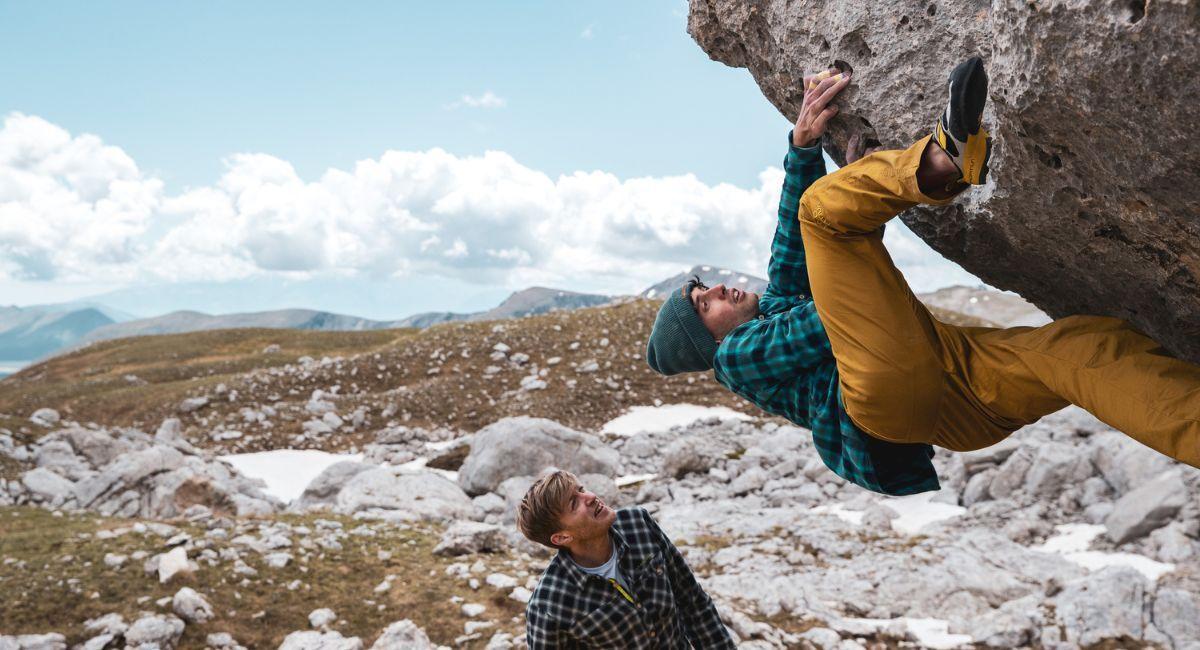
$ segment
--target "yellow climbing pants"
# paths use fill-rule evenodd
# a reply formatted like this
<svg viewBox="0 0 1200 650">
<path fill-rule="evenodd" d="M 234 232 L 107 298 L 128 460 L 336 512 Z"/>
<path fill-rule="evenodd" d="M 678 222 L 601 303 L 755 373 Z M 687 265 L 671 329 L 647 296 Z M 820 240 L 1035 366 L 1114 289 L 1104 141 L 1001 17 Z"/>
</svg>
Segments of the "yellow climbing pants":
<svg viewBox="0 0 1200 650">
<path fill-rule="evenodd" d="M 921 193 L 915 176 L 928 136 L 906 150 L 877 152 L 820 179 L 802 195 L 799 215 L 814 303 L 830 339 L 839 372 L 844 405 L 849 416 L 865 432 L 880 439 L 902 443 L 928 443 L 954 450 L 972 450 L 995 444 L 1020 427 L 1073 403 L 1107 424 L 1177 460 L 1200 468 L 1200 366 L 1171 357 L 1161 346 L 1119 318 L 1074 315 L 1040 327 L 960 327 L 938 322 L 915 296 L 882 244 L 882 224 L 916 203 L 944 204 Z"/>
</svg>

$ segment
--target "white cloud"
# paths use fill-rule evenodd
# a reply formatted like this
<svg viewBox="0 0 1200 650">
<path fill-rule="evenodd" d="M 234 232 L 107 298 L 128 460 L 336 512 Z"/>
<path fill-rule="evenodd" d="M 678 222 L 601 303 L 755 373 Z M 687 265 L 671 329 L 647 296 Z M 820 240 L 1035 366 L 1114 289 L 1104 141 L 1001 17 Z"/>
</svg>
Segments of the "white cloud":
<svg viewBox="0 0 1200 650">
<path fill-rule="evenodd" d="M 466 95 L 462 95 L 459 100 L 446 105 L 446 109 L 453 110 L 464 107 L 469 108 L 496 109 L 505 107 L 507 103 L 506 99 L 495 94 L 489 90 L 478 96 Z"/>
<path fill-rule="evenodd" d="M 0 129 L 0 280 L 41 280 L 133 283 L 226 280 L 268 276 L 296 278 L 362 276 L 381 278 L 421 275 L 516 287 L 539 284 L 595 291 L 634 291 L 699 261 L 764 274 L 783 174 L 777 167 L 763 170 L 754 188 L 705 184 L 692 175 L 622 179 L 599 170 L 552 177 L 524 166 L 502 151 L 462 158 L 438 149 L 419 152 L 390 151 L 345 170 L 331 169 L 316 180 L 301 179 L 289 162 L 263 154 L 237 154 L 226 159 L 226 171 L 213 185 L 167 195 L 160 180 L 144 175 L 124 152 L 89 135 L 75 136 L 39 118 L 13 114 Z M 943 271 L 964 273 L 903 230 L 889 228 L 888 242 L 903 270 L 915 269 L 923 281 Z"/>
<path fill-rule="evenodd" d="M 589 24 L 582 30 L 580 34 L 580 38 L 590 40 L 594 38 L 594 24 Z"/>
</svg>

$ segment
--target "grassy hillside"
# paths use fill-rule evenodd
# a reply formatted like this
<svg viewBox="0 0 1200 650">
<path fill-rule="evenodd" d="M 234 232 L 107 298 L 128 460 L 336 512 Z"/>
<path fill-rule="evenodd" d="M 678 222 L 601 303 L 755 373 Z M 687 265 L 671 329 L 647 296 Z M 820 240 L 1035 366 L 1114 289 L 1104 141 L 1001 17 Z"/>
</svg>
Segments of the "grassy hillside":
<svg viewBox="0 0 1200 650">
<path fill-rule="evenodd" d="M 361 422 L 321 441 L 321 448 L 340 449 L 369 440 L 369 432 L 389 424 L 474 430 L 509 415 L 545 416 L 579 429 L 595 429 L 633 405 L 681 402 L 726 406 L 756 415 L 758 409 L 726 391 L 708 375 L 660 377 L 644 364 L 644 344 L 659 303 L 638 299 L 622 304 L 503 321 L 441 324 L 422 331 L 409 329 L 360 332 L 321 332 L 290 330 L 225 330 L 105 341 L 23 370 L 0 382 L 0 427 L 12 429 L 19 440 L 41 435 L 26 419 L 38 408 L 51 406 L 71 420 L 154 429 L 165 417 L 179 416 L 192 439 L 205 446 L 247 450 L 310 445 L 294 438 L 314 415 L 304 409 L 316 389 L 328 393 L 342 419 L 359 410 Z M 211 403 L 188 414 L 179 411 L 182 400 L 207 396 Z M 231 441 L 211 442 L 209 433 L 223 429 L 246 434 Z M 975 323 L 951 313 L 941 312 L 943 321 Z"/>
</svg>

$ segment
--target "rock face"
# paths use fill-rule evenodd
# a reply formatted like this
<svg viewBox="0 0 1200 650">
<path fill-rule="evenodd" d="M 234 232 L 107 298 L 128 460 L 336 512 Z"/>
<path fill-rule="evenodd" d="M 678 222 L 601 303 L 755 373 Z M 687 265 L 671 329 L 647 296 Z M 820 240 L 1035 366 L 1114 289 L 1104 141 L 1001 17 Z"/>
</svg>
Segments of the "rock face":
<svg viewBox="0 0 1200 650">
<path fill-rule="evenodd" d="M 768 100 L 791 120 L 802 103 L 802 75 L 839 60 L 853 68 L 855 80 L 839 100 L 840 112 L 826 135 L 826 148 L 840 164 L 850 134 L 869 133 L 891 148 L 905 146 L 928 133 L 946 101 L 945 76 L 958 61 L 978 52 L 986 58 L 992 87 L 985 122 L 996 141 L 990 182 L 946 208 L 909 210 L 901 218 L 932 247 L 995 287 L 1016 291 L 1055 318 L 1082 312 L 1125 318 L 1178 355 L 1200 362 L 1200 223 L 1195 216 L 1200 183 L 1200 146 L 1190 132 L 1200 120 L 1200 20 L 1194 3 L 1106 2 L 1071 0 L 946 3 L 933 0 L 905 0 L 884 4 L 856 1 L 831 3 L 814 0 L 690 0 L 688 32 L 713 59 L 749 70 Z"/>
</svg>

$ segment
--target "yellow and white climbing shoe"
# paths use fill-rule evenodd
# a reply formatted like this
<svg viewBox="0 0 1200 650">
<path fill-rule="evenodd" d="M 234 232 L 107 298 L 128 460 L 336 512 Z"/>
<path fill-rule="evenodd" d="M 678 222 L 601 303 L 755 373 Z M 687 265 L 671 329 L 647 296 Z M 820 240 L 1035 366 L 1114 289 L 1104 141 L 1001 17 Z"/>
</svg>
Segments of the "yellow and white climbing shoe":
<svg viewBox="0 0 1200 650">
<path fill-rule="evenodd" d="M 961 173 L 963 182 L 977 185 L 985 183 L 991 151 L 991 139 L 981 125 L 983 110 L 987 97 L 988 78 L 981 57 L 973 57 L 957 65 L 949 77 L 948 103 L 945 111 L 935 126 L 933 139 L 951 158 Z"/>
</svg>

